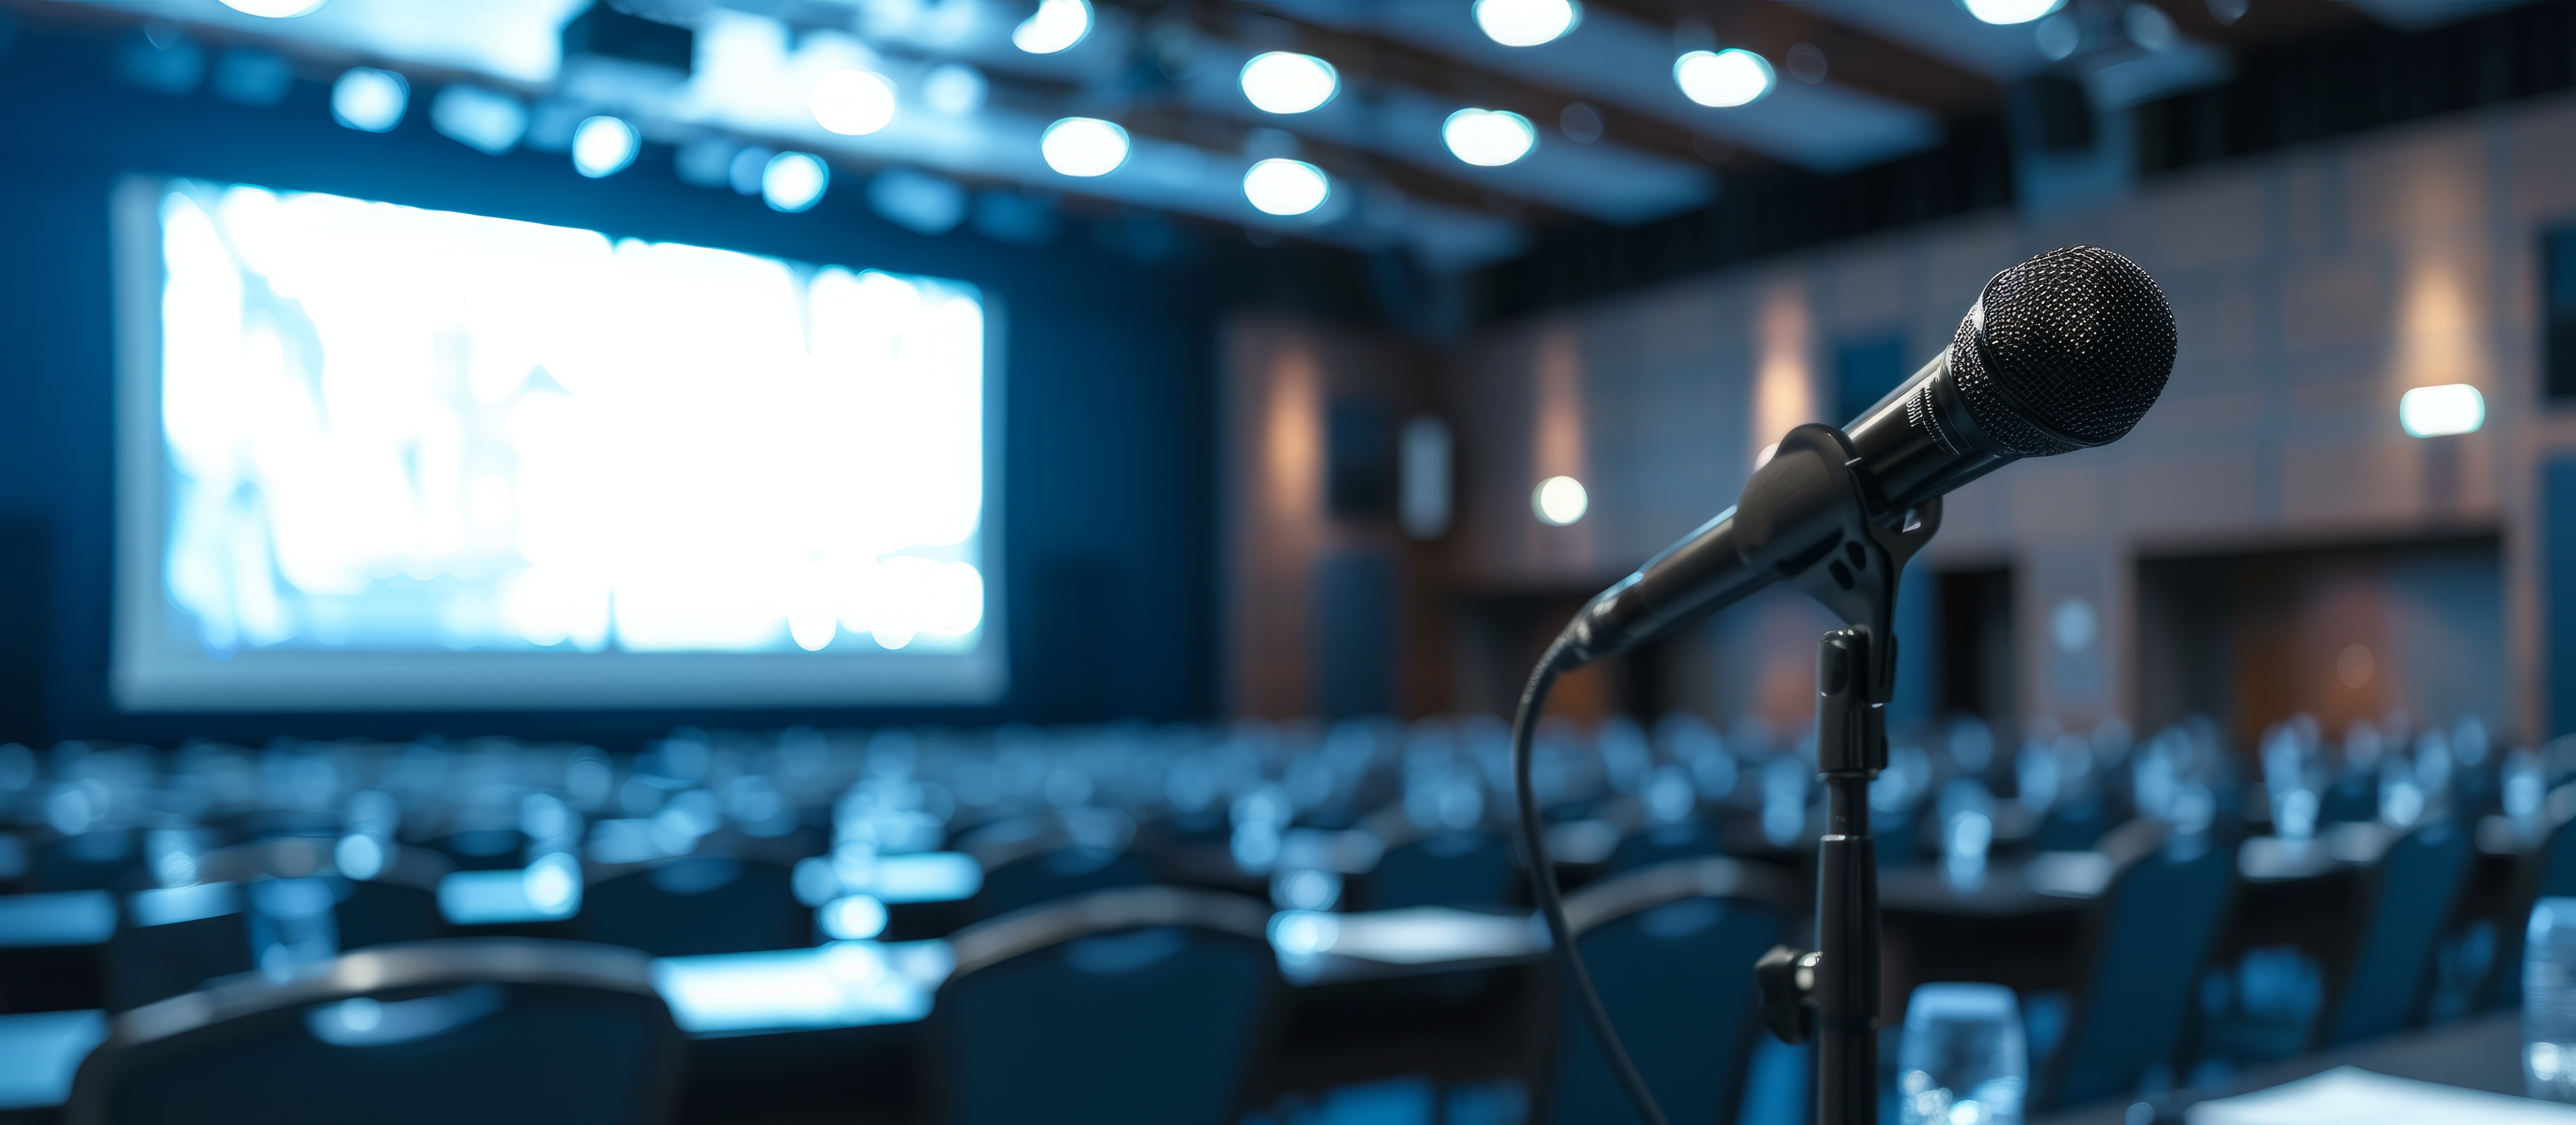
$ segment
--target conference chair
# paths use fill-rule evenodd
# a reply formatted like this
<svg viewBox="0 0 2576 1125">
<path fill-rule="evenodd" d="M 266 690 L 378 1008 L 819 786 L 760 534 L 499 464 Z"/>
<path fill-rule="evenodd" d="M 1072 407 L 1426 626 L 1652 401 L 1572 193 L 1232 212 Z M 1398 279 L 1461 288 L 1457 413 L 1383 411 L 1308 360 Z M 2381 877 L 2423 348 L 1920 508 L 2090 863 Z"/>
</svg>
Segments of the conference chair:
<svg viewBox="0 0 2576 1125">
<path fill-rule="evenodd" d="M 983 885 L 968 905 L 969 917 L 987 920 L 1034 906 L 1108 889 L 1142 886 L 1152 882 L 1151 866 L 1136 852 L 1080 845 L 1067 845 L 1009 861 L 986 871 Z"/>
<path fill-rule="evenodd" d="M 956 1125 L 1016 1125 L 1037 1120 L 1066 1125 L 1207 1125 L 1237 1119 L 1271 1036 L 1279 982 L 1275 957 L 1266 939 L 1269 907 L 1248 897 L 1164 886 L 1110 889 L 1020 911 L 965 928 L 951 938 L 956 968 L 937 994 L 927 1028 L 933 1063 L 932 1119 Z"/>
<path fill-rule="evenodd" d="M 2321 1046 L 2341 1045 L 2401 1030 L 2420 1009 L 2431 977 L 2437 940 L 2452 918 L 2473 861 L 2472 836 L 2464 825 L 2444 817 L 2420 825 L 2393 841 L 2371 865 L 2365 877 L 2358 922 L 2359 944 L 2336 987 L 2324 1026 Z"/>
<path fill-rule="evenodd" d="M 284 836 L 218 849 L 198 859 L 201 881 L 247 883 L 263 879 L 294 879 L 318 876 L 335 878 L 338 897 L 333 912 L 339 950 L 448 936 L 453 930 L 438 908 L 437 889 L 442 878 L 457 868 L 446 854 L 433 850 L 368 839 L 360 845 L 336 837 Z"/>
<path fill-rule="evenodd" d="M 1512 857 L 1511 844 L 1502 836 L 1479 830 L 1457 830 L 1429 834 L 1391 844 L 1370 874 L 1368 908 L 1380 910 L 1432 905 L 1468 908 L 1503 906 L 1514 902 L 1520 873 Z"/>
<path fill-rule="evenodd" d="M 31 884 L 37 891 L 126 890 L 145 878 L 144 863 L 133 832 L 123 829 L 101 829 L 49 840 L 35 847 Z"/>
<path fill-rule="evenodd" d="M 1637 871 L 1672 862 L 1718 855 L 1724 849 L 1724 835 L 1719 825 L 1698 814 L 1684 819 L 1655 823 L 1621 839 L 1609 858 L 1609 868 L 1613 873 Z"/>
<path fill-rule="evenodd" d="M 1152 863 L 1132 848 L 1138 835 L 1136 823 L 1121 811 L 1085 806 L 1013 817 L 981 826 L 959 838 L 959 849 L 974 857 L 984 869 L 983 884 L 963 911 L 970 920 L 989 919 L 1045 903 L 1114 888 L 1142 886 L 1154 881 Z"/>
<path fill-rule="evenodd" d="M 193 991 L 206 981 L 251 970 L 255 964 L 244 888 L 235 882 L 216 882 L 144 891 L 124 897 L 117 928 L 106 944 L 103 967 L 107 1011 L 120 1012 Z"/>
<path fill-rule="evenodd" d="M 684 1041 L 652 984 L 652 960 L 636 951 L 587 944 L 492 937 L 389 945 L 347 954 L 277 982 L 261 975 L 238 978 L 115 1016 L 107 1040 L 80 1065 L 64 1119 L 74 1125 L 370 1123 L 376 1125 L 646 1125 L 668 1120 L 683 1062 Z"/>
<path fill-rule="evenodd" d="M 620 874 L 588 887 L 573 927 L 583 940 L 638 949 L 656 956 L 683 956 L 795 948 L 814 944 L 813 912 L 796 899 L 789 868 L 762 861 L 702 854 L 668 860 L 644 869 Z"/>
<path fill-rule="evenodd" d="M 1786 936 L 1793 877 L 1781 869 L 1718 856 L 1673 861 L 1595 882 L 1567 896 L 1567 916 L 1602 1001 L 1638 1067 L 1671 1121 L 1727 1125 L 1735 1120 L 1761 1024 L 1753 964 Z M 1558 1123 L 1633 1122 L 1638 1120 L 1603 1060 L 1588 1027 L 1571 1003 L 1557 1003 L 1552 1065 L 1540 1092 L 1541 1121 Z"/>
<path fill-rule="evenodd" d="M 2562 785 L 2548 794 L 2543 807 L 2544 821 L 2549 827 L 2537 846 L 2523 853 L 2516 867 L 2503 915 L 2498 919 L 2495 956 L 2484 988 L 2485 1006 L 2490 1009 L 2518 1008 L 2521 1000 L 2521 971 L 2527 927 L 2533 907 L 2541 897 L 2576 896 L 2576 785 Z"/>
<path fill-rule="evenodd" d="M 2232 904 L 2236 874 L 2234 850 L 2211 836 L 2172 838 L 2163 833 L 2132 830 L 2152 822 L 2136 821 L 2105 838 L 2104 849 L 2114 862 L 2113 875 L 2088 915 L 2080 981 L 2065 1039 L 2036 1078 L 2032 1108 L 2041 1111 L 2135 1093 L 2150 1070 L 2171 1063 L 2178 1050 L 2199 975 Z"/>
<path fill-rule="evenodd" d="M 528 837 L 515 828 L 480 828 L 456 832 L 430 841 L 430 846 L 450 858 L 457 868 L 463 870 L 501 870 L 525 866 Z"/>
<path fill-rule="evenodd" d="M 451 866 L 440 853 L 385 844 L 364 858 L 364 878 L 342 873 L 334 863 L 362 857 L 342 854 L 332 837 L 280 837 L 219 849 L 197 858 L 199 882 L 183 887 L 150 889 L 123 896 L 116 930 L 106 944 L 103 967 L 107 1010 L 123 1011 L 189 992 L 212 979 L 252 970 L 281 945 L 289 961 L 323 959 L 349 949 L 443 937 L 452 930 L 438 910 L 434 888 Z"/>
</svg>

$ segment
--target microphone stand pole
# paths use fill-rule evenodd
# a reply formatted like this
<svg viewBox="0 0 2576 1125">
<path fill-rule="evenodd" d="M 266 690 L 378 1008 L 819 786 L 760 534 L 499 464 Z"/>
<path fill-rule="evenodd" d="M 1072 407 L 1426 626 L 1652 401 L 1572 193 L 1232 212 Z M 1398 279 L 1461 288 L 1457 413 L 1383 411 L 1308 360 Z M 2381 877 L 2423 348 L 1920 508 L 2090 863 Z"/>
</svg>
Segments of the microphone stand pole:
<svg viewBox="0 0 2576 1125">
<path fill-rule="evenodd" d="M 1828 631 L 1819 647 L 1818 768 L 1826 790 L 1828 823 L 1819 843 L 1817 922 L 1820 960 L 1809 979 L 1817 1015 L 1817 1121 L 1823 1125 L 1871 1125 L 1876 1121 L 1878 1096 L 1877 1033 L 1880 1022 L 1881 935 L 1875 845 L 1870 823 L 1869 784 L 1886 762 L 1883 708 L 1870 702 L 1870 633 L 1863 628 Z"/>
<path fill-rule="evenodd" d="M 1824 551 L 1801 558 L 1790 580 L 1851 624 L 1825 634 L 1819 644 L 1817 766 L 1827 797 L 1827 825 L 1819 843 L 1816 951 L 1776 947 L 1756 964 L 1765 1021 L 1785 1042 L 1816 1042 L 1816 1121 L 1821 1125 L 1877 1125 L 1881 939 L 1876 860 L 1868 797 L 1870 783 L 1887 764 L 1884 706 L 1893 696 L 1896 647 L 1892 621 L 1898 576 L 1905 562 L 1938 531 L 1940 501 L 1893 513 L 1849 467 L 1847 440 L 1827 427 L 1799 427 L 1775 457 L 1812 443 L 1821 472 L 1802 489 L 1798 508 L 1818 524 L 1838 524 Z"/>
</svg>

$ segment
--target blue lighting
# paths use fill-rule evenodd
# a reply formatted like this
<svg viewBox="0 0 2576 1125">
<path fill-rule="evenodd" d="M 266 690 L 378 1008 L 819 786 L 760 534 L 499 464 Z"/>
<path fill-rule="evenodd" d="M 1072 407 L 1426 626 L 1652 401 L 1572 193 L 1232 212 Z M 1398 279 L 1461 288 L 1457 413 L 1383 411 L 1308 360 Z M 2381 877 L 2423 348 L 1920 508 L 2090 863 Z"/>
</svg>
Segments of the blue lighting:
<svg viewBox="0 0 2576 1125">
<path fill-rule="evenodd" d="M 357 67 L 345 72 L 334 84 L 331 101 L 335 121 L 349 128 L 371 132 L 388 132 L 399 124 L 406 111 L 409 93 L 407 81 L 398 73 L 367 67 Z"/>
<path fill-rule="evenodd" d="M 440 880 L 437 895 L 442 914 L 452 923 L 460 925 L 489 925 L 561 920 L 577 914 L 582 900 L 582 877 L 577 861 L 558 853 L 540 859 L 525 869 L 451 872 Z"/>
<path fill-rule="evenodd" d="M 443 135 L 490 155 L 500 155 L 515 148 L 527 132 L 528 111 L 515 97 L 471 86 L 453 85 L 442 90 L 431 105 L 432 126 Z"/>
<path fill-rule="evenodd" d="M 106 891 L 69 891 L 0 896 L 0 948 L 88 945 L 106 942 L 116 928 L 116 907 L 114 898 Z"/>
<path fill-rule="evenodd" d="M 582 121 L 575 131 L 571 147 L 572 160 L 576 170 L 586 177 L 599 178 L 614 174 L 632 163 L 640 148 L 640 139 L 634 127 L 619 118 L 608 116 L 593 116 Z"/>
<path fill-rule="evenodd" d="M 666 958 L 655 964 L 655 982 L 681 1028 L 694 1034 L 857 1026 L 915 1021 L 928 1015 L 933 993 L 954 964 L 945 941 L 886 944 L 845 940 L 814 949 Z"/>
<path fill-rule="evenodd" d="M 807 210 L 820 200 L 829 183 L 829 168 L 816 156 L 800 152 L 784 152 L 770 158 L 763 167 L 760 179 L 760 191 L 765 202 L 775 210 L 792 213 Z"/>
</svg>

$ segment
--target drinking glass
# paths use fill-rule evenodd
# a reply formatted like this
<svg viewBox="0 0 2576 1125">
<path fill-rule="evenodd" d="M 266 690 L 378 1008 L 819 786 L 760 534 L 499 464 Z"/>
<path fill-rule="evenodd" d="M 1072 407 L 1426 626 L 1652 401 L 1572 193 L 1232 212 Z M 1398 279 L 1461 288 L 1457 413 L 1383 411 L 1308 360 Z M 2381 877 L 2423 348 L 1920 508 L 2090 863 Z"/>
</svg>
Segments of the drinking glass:
<svg viewBox="0 0 2576 1125">
<path fill-rule="evenodd" d="M 2576 1103 L 2576 897 L 2547 897 L 2536 904 L 2529 921 L 2523 963 L 2523 1029 L 2525 1076 L 2530 1097 Z"/>
<path fill-rule="evenodd" d="M 2019 1125 L 2029 1075 L 2023 1025 L 2015 993 L 2001 985 L 1974 983 L 1932 983 L 1916 987 L 1909 1002 L 1899 1054 L 1898 1102 L 1901 1125 Z"/>
</svg>

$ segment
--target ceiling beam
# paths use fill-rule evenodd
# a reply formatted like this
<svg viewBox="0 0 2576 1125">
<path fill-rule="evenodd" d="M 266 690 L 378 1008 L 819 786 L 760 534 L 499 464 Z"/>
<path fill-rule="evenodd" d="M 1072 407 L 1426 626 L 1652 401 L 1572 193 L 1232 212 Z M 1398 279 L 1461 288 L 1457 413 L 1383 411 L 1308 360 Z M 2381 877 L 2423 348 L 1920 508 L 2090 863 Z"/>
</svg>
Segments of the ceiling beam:
<svg viewBox="0 0 2576 1125">
<path fill-rule="evenodd" d="M 1817 5 L 1769 0 L 1589 0 L 1649 25 L 1674 26 L 1686 19 L 1702 20 L 1715 32 L 1720 45 L 1746 47 L 1767 58 L 1787 79 L 1789 50 L 1804 43 L 1821 51 L 1827 63 L 1825 80 L 1945 116 L 1990 109 L 2000 100 L 2000 89 L 1991 79 L 1901 43 L 1831 18 L 1829 10 Z"/>
<path fill-rule="evenodd" d="M 1517 221 L 1553 222 L 1575 218 L 1546 204 L 1494 191 L 1473 183 L 1443 176 L 1361 150 L 1298 136 L 1296 156 L 1325 170 L 1341 186 L 1356 187 L 1375 182 L 1394 187 L 1407 197 L 1443 203 Z M 1137 134 L 1179 142 L 1218 152 L 1242 152 L 1251 146 L 1251 134 L 1264 126 L 1197 112 L 1175 103 L 1137 104 L 1119 115 L 1122 126 Z"/>
<path fill-rule="evenodd" d="M 2186 37 L 2230 47 L 2245 47 L 2290 38 L 2329 33 L 2373 23 L 2367 15 L 2338 0 L 2253 0 L 2235 24 L 2221 24 L 2211 13 L 2205 0 L 2155 0 Z"/>
<path fill-rule="evenodd" d="M 1376 35 L 1346 32 L 1297 20 L 1285 11 L 1253 16 L 1230 6 L 1220 9 L 1202 7 L 1200 26 L 1205 33 L 1247 45 L 1254 50 L 1294 50 L 1328 60 L 1342 73 L 1346 87 L 1373 82 L 1403 85 L 1457 99 L 1460 105 L 1517 112 L 1545 130 L 1558 133 L 1564 112 L 1577 102 L 1590 107 L 1603 123 L 1601 139 L 1674 159 L 1710 163 L 1711 144 L 1693 131 L 1519 77 L 1500 74 Z"/>
</svg>

